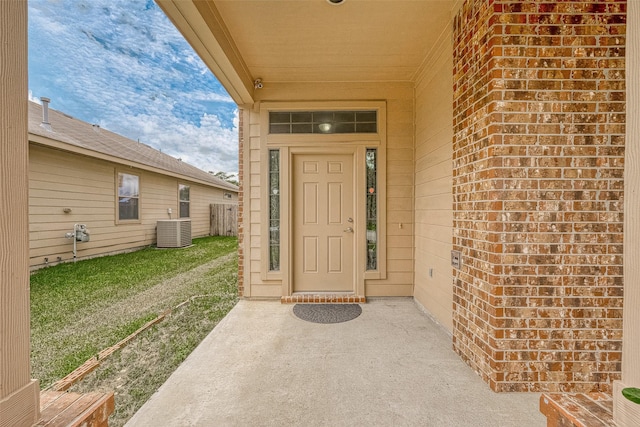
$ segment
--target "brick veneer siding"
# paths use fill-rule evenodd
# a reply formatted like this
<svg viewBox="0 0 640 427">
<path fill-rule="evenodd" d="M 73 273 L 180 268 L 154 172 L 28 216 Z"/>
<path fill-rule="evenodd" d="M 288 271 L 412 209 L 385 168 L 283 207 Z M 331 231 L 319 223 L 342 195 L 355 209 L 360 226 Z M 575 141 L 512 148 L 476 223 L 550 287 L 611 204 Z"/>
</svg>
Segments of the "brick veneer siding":
<svg viewBox="0 0 640 427">
<path fill-rule="evenodd" d="M 625 63 L 626 1 L 520 1 L 468 0 L 454 20 L 454 140 L 453 145 L 454 249 L 462 252 L 463 268 L 454 271 L 454 349 L 495 391 L 611 391 L 611 381 L 620 377 L 622 318 L 623 169 L 625 122 Z"/>
<path fill-rule="evenodd" d="M 238 176 L 239 182 L 238 205 L 238 293 L 239 297 L 244 297 L 244 111 L 240 108 L 239 113 L 238 136 L 239 134 L 239 167 Z"/>
</svg>

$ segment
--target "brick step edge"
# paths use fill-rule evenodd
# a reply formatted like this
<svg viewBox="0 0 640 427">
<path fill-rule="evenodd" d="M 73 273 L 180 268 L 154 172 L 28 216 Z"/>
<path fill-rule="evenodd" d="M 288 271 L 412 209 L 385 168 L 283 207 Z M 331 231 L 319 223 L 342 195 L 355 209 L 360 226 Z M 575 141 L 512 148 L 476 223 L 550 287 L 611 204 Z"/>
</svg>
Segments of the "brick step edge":
<svg viewBox="0 0 640 427">
<path fill-rule="evenodd" d="M 294 304 L 298 303 L 317 304 L 362 304 L 366 303 L 366 297 L 364 296 L 349 294 L 350 295 L 332 294 L 296 294 L 289 296 L 281 296 L 281 304 Z"/>
<path fill-rule="evenodd" d="M 540 396 L 540 412 L 547 417 L 547 427 L 616 427 L 613 418 L 613 401 L 612 396 L 601 392 L 594 392 L 590 393 L 545 393 Z"/>
</svg>

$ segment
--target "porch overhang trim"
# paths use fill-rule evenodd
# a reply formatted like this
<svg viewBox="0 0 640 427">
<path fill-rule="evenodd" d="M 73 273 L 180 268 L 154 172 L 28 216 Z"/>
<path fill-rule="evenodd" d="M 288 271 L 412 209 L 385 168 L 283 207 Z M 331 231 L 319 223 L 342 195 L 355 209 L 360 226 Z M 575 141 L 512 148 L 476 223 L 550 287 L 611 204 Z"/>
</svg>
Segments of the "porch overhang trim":
<svg viewBox="0 0 640 427">
<path fill-rule="evenodd" d="M 155 0 L 158 5 L 169 18 L 224 87 L 237 105 L 254 104 L 253 92 L 253 79 L 219 13 L 212 1 L 176 0 Z"/>
</svg>

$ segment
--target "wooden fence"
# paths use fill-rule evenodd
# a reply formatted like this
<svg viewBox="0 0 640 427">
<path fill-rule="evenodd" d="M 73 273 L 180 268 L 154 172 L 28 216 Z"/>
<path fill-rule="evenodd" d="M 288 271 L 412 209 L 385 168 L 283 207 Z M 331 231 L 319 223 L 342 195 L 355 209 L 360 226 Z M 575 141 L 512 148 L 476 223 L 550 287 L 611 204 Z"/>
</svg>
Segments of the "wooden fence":
<svg viewBox="0 0 640 427">
<path fill-rule="evenodd" d="M 210 235 L 215 236 L 237 236 L 238 228 L 238 208 L 237 204 L 211 204 L 210 207 Z"/>
</svg>

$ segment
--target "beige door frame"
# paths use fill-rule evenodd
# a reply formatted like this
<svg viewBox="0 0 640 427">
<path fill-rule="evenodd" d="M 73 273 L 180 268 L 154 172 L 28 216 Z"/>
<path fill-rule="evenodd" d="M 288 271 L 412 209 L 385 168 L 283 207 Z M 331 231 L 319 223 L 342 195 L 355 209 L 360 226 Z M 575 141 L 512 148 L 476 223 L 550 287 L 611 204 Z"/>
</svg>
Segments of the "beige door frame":
<svg viewBox="0 0 640 427">
<path fill-rule="evenodd" d="M 260 104 L 260 129 L 261 165 L 268 165 L 269 150 L 274 149 L 280 150 L 280 271 L 268 271 L 268 201 L 262 195 L 268 192 L 268 167 L 262 168 L 261 179 L 263 186 L 259 186 L 261 203 L 261 271 L 259 276 L 263 284 L 281 284 L 281 296 L 293 295 L 293 262 L 291 238 L 293 234 L 292 176 L 292 163 L 294 154 L 326 154 L 337 153 L 354 154 L 354 226 L 355 252 L 354 265 L 355 295 L 366 296 L 366 280 L 383 280 L 387 278 L 386 260 L 386 103 L 382 101 L 346 101 L 332 102 L 317 101 L 313 102 L 265 102 Z M 374 109 L 378 111 L 378 134 L 269 134 L 269 111 L 286 111 L 341 110 Z M 378 269 L 374 271 L 366 271 L 366 244 L 365 191 L 366 182 L 365 165 L 366 149 L 377 148 L 379 193 L 378 208 Z"/>
</svg>

